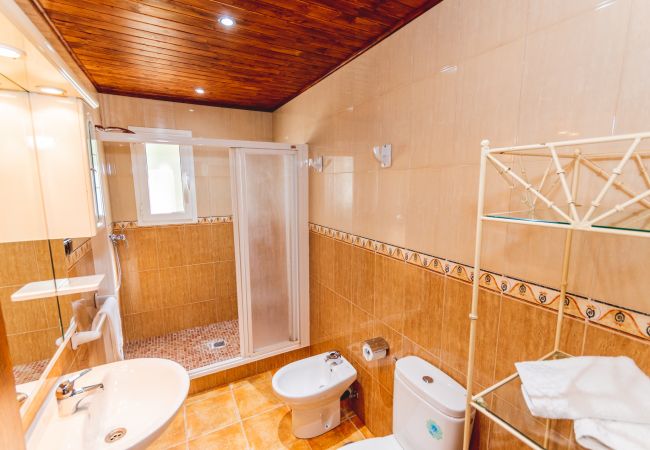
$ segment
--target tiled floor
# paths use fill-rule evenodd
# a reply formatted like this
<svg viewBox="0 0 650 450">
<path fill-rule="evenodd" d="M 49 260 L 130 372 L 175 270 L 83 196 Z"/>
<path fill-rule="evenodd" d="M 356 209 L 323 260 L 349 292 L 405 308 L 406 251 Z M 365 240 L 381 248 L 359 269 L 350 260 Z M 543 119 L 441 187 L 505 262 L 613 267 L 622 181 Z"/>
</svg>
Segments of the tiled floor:
<svg viewBox="0 0 650 450">
<path fill-rule="evenodd" d="M 49 362 L 49 359 L 42 360 L 15 366 L 13 367 L 13 371 L 16 382 L 16 384 L 21 384 L 37 380 L 43 372 Z"/>
<path fill-rule="evenodd" d="M 149 450 L 161 450 L 165 449 L 178 450 L 209 450 L 214 449 L 233 450 L 330 449 L 338 448 L 349 442 L 357 441 L 371 436 L 369 431 L 351 411 L 346 411 L 340 426 L 316 438 L 305 440 L 295 438 L 291 432 L 291 414 L 289 408 L 274 395 L 271 384 L 272 372 L 265 372 L 259 375 L 237 381 L 227 385 L 188 398 L 182 409 L 162 436 L 151 446 Z"/>
<path fill-rule="evenodd" d="M 200 327 L 191 328 L 161 336 L 125 343 L 124 350 L 126 359 L 153 357 L 170 359 L 175 361 L 190 370 L 234 358 L 240 356 L 239 327 L 237 320 L 220 322 Z M 225 346 L 215 349 L 209 347 L 209 343 L 220 339 L 225 340 Z"/>
</svg>

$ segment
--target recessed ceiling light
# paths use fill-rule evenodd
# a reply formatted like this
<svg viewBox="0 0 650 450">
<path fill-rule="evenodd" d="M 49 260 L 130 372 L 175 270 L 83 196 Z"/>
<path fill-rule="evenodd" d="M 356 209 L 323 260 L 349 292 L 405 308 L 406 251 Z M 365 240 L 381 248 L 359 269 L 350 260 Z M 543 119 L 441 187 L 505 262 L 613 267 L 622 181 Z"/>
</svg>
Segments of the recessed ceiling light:
<svg viewBox="0 0 650 450">
<path fill-rule="evenodd" d="M 65 90 L 59 88 L 47 86 L 37 86 L 37 88 L 41 93 L 53 95 L 63 95 L 65 92 Z"/>
<path fill-rule="evenodd" d="M 201 87 L 196 87 L 195 90 L 196 93 L 201 95 L 205 93 L 205 90 Z"/>
<path fill-rule="evenodd" d="M 0 56 L 9 58 L 14 59 L 18 59 L 24 56 L 25 52 L 15 47 L 4 44 L 0 44 Z"/>
<path fill-rule="evenodd" d="M 229 27 L 234 26 L 236 22 L 235 21 L 233 18 L 227 16 L 223 16 L 218 19 L 218 22 L 224 26 Z"/>
</svg>

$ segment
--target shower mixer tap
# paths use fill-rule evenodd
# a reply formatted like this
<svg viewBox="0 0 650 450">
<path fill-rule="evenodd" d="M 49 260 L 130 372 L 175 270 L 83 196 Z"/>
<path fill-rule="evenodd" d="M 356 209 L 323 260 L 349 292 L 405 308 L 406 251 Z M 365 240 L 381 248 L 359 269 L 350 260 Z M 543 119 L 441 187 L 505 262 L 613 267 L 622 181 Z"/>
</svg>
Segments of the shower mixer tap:
<svg viewBox="0 0 650 450">
<path fill-rule="evenodd" d="M 124 234 L 109 234 L 109 239 L 113 244 L 117 244 L 119 241 L 123 241 L 126 242 L 127 240 L 126 235 Z"/>
</svg>

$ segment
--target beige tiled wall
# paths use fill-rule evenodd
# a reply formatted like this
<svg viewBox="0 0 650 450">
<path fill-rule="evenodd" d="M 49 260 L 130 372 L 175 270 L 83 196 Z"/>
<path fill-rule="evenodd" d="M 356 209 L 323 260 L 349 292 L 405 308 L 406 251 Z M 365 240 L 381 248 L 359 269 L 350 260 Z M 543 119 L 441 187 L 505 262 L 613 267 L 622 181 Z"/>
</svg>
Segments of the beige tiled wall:
<svg viewBox="0 0 650 450">
<path fill-rule="evenodd" d="M 650 20 L 650 3 L 643 0 L 596 1 L 474 0 L 446 0 L 275 112 L 273 122 L 276 141 L 310 144 L 311 155 L 324 155 L 324 173 L 310 172 L 310 222 L 469 265 L 473 265 L 473 256 L 480 140 L 489 139 L 493 147 L 650 130 L 650 96 L 645 82 L 650 74 L 650 35 L 645 24 Z M 464 384 L 468 346 L 470 284 L 312 232 L 311 237 L 311 311 L 312 353 L 339 347 L 358 369 L 360 397 L 354 407 L 374 434 L 391 433 L 394 356 L 415 354 L 427 359 Z M 476 380 L 480 389 L 514 372 L 513 362 L 537 357 L 551 351 L 556 312 L 498 292 L 481 290 Z M 650 262 L 650 240 L 576 234 L 569 291 L 650 314 L 650 279 L 644 274 Z M 564 231 L 489 224 L 484 233 L 484 269 L 558 288 Z M 570 316 L 564 326 L 563 349 L 575 355 L 630 355 L 645 372 L 650 372 L 650 346 L 647 342 Z M 474 448 L 521 448 L 515 439 L 480 416 L 472 438 Z M 524 421 L 515 397 L 506 394 L 488 401 L 530 434 L 543 432 L 544 424 Z M 360 347 L 362 340 L 381 335 L 389 341 L 392 352 L 388 359 L 368 364 L 361 358 Z M 393 168 L 380 169 L 372 154 L 372 147 L 386 142 L 393 145 Z M 559 449 L 571 446 L 570 426 L 561 423 L 553 432 Z M 509 193 L 490 192 L 490 201 L 510 203 Z"/>
<path fill-rule="evenodd" d="M 273 122 L 275 140 L 296 143 L 308 142 L 313 155 L 325 155 L 324 173 L 310 172 L 310 218 L 311 222 L 472 265 L 480 140 L 489 139 L 493 147 L 650 130 L 650 97 L 646 82 L 650 73 L 650 37 L 646 25 L 650 19 L 650 3 L 644 0 L 584 1 L 505 0 L 494 2 L 475 0 L 446 0 L 275 112 Z M 575 241 L 570 291 L 643 312 L 650 313 L 650 279 L 643 274 L 650 261 L 650 239 L 579 235 Z M 484 235 L 484 268 L 555 287 L 559 286 L 564 232 L 513 225 L 488 226 Z M 394 153 L 393 168 L 381 170 L 372 156 L 372 146 L 391 142 Z M 500 194 L 507 203 L 508 192 Z"/>
<path fill-rule="evenodd" d="M 205 106 L 104 94 L 100 94 L 102 125 L 107 126 L 117 126 L 127 128 L 131 126 L 153 128 L 163 128 L 185 130 L 191 130 L 194 137 L 251 140 L 271 140 L 272 134 L 272 114 L 263 112 Z"/>
<path fill-rule="evenodd" d="M 229 166 L 229 156 L 228 149 L 207 147 L 195 147 L 193 151 L 195 179 L 197 212 L 199 217 L 221 216 L 232 216 L 232 205 Z M 109 188 L 112 217 L 114 221 L 137 221 L 137 214 L 130 148 L 130 144 L 112 143 L 104 143 L 104 149 L 109 169 L 107 178 Z"/>
<path fill-rule="evenodd" d="M 26 283 L 43 280 L 51 280 L 54 276 L 48 241 L 31 241 L 25 242 L 0 244 L 0 298 L 13 365 L 23 364 L 50 358 L 56 351 L 55 340 L 61 336 L 61 331 L 56 297 L 23 302 L 12 302 L 10 296 Z M 55 259 L 54 263 L 60 270 L 65 271 L 65 259 L 60 241 L 52 241 Z M 56 252 L 59 244 L 61 252 Z"/>
<path fill-rule="evenodd" d="M 59 313 L 65 328 L 69 325 L 73 313 L 72 302 L 83 298 L 83 294 L 64 296 L 21 302 L 12 302 L 10 295 L 28 282 L 95 274 L 92 252 L 89 247 L 82 257 L 72 263 L 65 257 L 62 240 L 48 241 L 36 241 L 0 244 L 0 300 L 4 315 L 13 364 L 21 364 L 50 358 L 56 350 L 55 340 L 62 335 Z M 83 240 L 76 239 L 74 245 L 82 244 Z M 52 257 L 50 257 L 50 245 Z"/>
<path fill-rule="evenodd" d="M 174 226 L 140 227 L 115 231 L 126 234 L 127 241 L 119 246 L 119 256 L 123 272 L 121 294 L 121 302 L 125 339 L 129 341 L 165 334 L 183 329 L 237 318 L 237 306 L 233 227 L 231 222 Z"/>
<path fill-rule="evenodd" d="M 464 385 L 467 366 L 471 285 L 466 282 L 390 257 L 312 232 L 310 242 L 311 353 L 315 354 L 332 349 L 340 349 L 358 371 L 359 399 L 353 403 L 353 408 L 375 435 L 391 434 L 394 358 L 412 354 L 425 358 Z M 539 358 L 552 350 L 556 318 L 556 312 L 498 292 L 481 289 L 475 377 L 477 392 L 515 372 L 514 362 Z M 650 341 L 615 332 L 569 316 L 563 324 L 562 350 L 574 355 L 629 355 L 645 372 L 650 373 Z M 517 440 L 480 416 L 474 432 L 473 448 L 519 448 Z M 387 358 L 369 363 L 362 358 L 361 345 L 364 340 L 382 335 L 391 347 Z M 513 420 L 527 417 L 525 406 L 517 403 L 520 396 L 507 393 L 490 398 L 489 402 L 501 402 L 495 408 Z M 562 424 L 555 431 L 556 448 L 568 448 L 571 441 L 570 428 Z M 519 424 L 529 433 L 543 437 L 544 424 L 530 421 Z"/>
<path fill-rule="evenodd" d="M 272 141 L 272 114 L 268 113 L 135 98 L 101 94 L 101 113 L 104 126 L 163 128 L 185 130 L 191 130 L 193 137 Z M 198 216 L 202 217 L 211 216 L 224 216 L 232 214 L 230 187 L 228 151 L 222 148 L 194 147 L 196 195 Z M 103 143 L 109 169 L 108 178 L 112 216 L 113 221 L 136 221 L 137 217 L 131 163 L 130 148 L 129 144 Z"/>
</svg>

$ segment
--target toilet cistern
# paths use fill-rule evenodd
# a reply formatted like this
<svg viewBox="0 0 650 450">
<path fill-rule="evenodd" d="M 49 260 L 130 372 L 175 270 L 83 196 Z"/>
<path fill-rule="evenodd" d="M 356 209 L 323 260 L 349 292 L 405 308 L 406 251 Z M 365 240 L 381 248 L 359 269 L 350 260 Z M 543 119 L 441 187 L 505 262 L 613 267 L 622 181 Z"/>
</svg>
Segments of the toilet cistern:
<svg viewBox="0 0 650 450">
<path fill-rule="evenodd" d="M 92 369 L 86 369 L 73 377 L 59 384 L 56 390 L 56 397 L 59 415 L 61 417 L 68 416 L 76 412 L 79 404 L 82 400 L 89 396 L 103 391 L 104 387 L 103 383 L 96 384 L 77 389 L 75 387 L 75 382 L 90 371 Z"/>
</svg>

